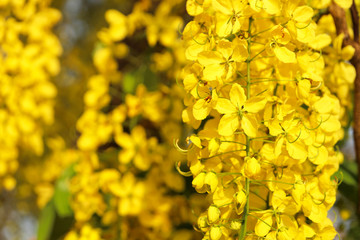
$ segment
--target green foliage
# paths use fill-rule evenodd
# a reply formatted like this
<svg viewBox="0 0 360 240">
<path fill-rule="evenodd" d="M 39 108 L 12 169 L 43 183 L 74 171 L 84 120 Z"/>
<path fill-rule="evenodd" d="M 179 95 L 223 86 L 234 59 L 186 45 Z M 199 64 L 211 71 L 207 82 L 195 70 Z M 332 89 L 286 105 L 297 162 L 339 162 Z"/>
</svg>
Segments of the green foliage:
<svg viewBox="0 0 360 240">
<path fill-rule="evenodd" d="M 69 188 L 69 182 L 71 178 L 75 175 L 74 166 L 72 165 L 63 171 L 63 173 L 57 181 L 55 185 L 55 191 L 53 199 L 54 201 L 54 206 L 58 215 L 61 217 L 68 217 L 73 215 L 73 213 L 72 209 L 70 205 L 70 200 L 71 194 Z"/>
<path fill-rule="evenodd" d="M 49 201 L 47 205 L 42 210 L 39 222 L 38 235 L 38 240 L 47 240 L 50 238 L 52 230 L 53 230 L 54 222 L 55 222 L 56 212 L 54 204 L 54 201 Z"/>
</svg>

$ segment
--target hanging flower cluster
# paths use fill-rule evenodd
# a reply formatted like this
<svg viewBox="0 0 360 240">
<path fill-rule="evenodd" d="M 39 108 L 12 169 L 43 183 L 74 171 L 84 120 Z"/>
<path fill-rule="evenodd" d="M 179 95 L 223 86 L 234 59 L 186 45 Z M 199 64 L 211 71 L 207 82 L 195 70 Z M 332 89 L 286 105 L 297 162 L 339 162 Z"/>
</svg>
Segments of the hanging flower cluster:
<svg viewBox="0 0 360 240">
<path fill-rule="evenodd" d="M 30 201 L 35 193 L 38 207 L 42 209 L 38 239 L 172 239 L 176 240 L 205 239 L 210 240 L 241 239 L 333 239 L 337 234 L 327 213 L 334 204 L 339 180 L 334 175 L 344 157 L 338 150 L 338 142 L 344 138 L 344 129 L 350 125 L 352 104 L 351 89 L 357 72 L 349 62 L 355 51 L 351 46 L 343 47 L 344 35 L 337 35 L 334 20 L 326 9 L 333 3 L 347 10 L 353 2 L 349 0 L 293 0 L 166 0 L 106 1 L 108 5 L 118 5 L 126 14 L 114 9 L 107 10 L 104 16 L 108 26 L 98 31 L 92 58 L 95 71 L 71 54 L 64 63 L 81 65 L 82 79 L 90 76 L 84 96 L 64 96 L 59 87 L 59 100 L 82 97 L 84 109 L 76 124 L 76 133 L 56 133 L 59 123 L 66 129 L 64 122 L 73 122 L 64 115 L 54 119 L 54 99 L 58 91 L 49 79 L 60 74 L 59 57 L 63 50 L 51 29 L 60 21 L 61 13 L 50 7 L 52 0 L 0 0 L 0 190 L 7 194 L 17 186 L 15 193 L 19 209 L 27 211 L 31 206 L 22 202 Z M 76 80 L 81 86 L 81 78 L 74 73 L 66 84 Z M 66 8 L 71 0 L 56 2 Z M 57 229 L 58 221 L 66 224 Z M 56 120 L 51 130 L 46 128 Z"/>
<path fill-rule="evenodd" d="M 9 0 L 0 2 L 0 83 L 1 87 L 0 96 L 0 189 L 12 190 L 16 184 L 14 174 L 18 168 L 21 153 L 30 152 L 39 156 L 43 153 L 43 127 L 53 122 L 53 112 L 54 98 L 57 92 L 54 86 L 49 79 L 59 73 L 60 66 L 58 58 L 62 51 L 61 46 L 57 38 L 52 32 L 52 28 L 61 19 L 61 13 L 57 10 L 49 7 L 50 1 L 35 0 L 31 1 L 17 1 Z"/>
<path fill-rule="evenodd" d="M 191 223 L 195 221 L 190 207 L 191 203 L 185 194 L 185 180 L 176 170 L 175 163 L 182 160 L 182 156 L 173 145 L 173 140 L 182 135 L 184 130 L 181 121 L 181 117 L 183 93 L 174 80 L 184 65 L 184 55 L 178 29 L 182 27 L 183 21 L 178 15 L 185 6 L 183 1 L 160 1 L 154 10 L 152 1 L 140 1 L 134 4 L 132 12 L 127 16 L 116 10 L 109 10 L 104 14 L 109 26 L 98 32 L 99 42 L 94 52 L 93 61 L 98 73 L 88 80 L 87 90 L 84 96 L 84 111 L 76 125 L 80 135 L 77 141 L 78 150 L 64 149 L 61 139 L 52 139 L 53 153 L 46 163 L 48 173 L 43 173 L 36 189 L 38 194 L 38 204 L 42 207 L 53 203 L 58 213 L 63 213 L 67 216 L 74 216 L 75 220 L 71 230 L 65 236 L 65 240 L 83 239 L 194 239 L 197 233 L 190 230 Z M 64 205 L 58 202 L 59 193 L 65 189 L 71 202 L 63 209 Z M 195 198 L 195 206 L 201 206 Z M 64 156 L 68 161 L 61 161 Z M 64 184 L 64 189 L 59 189 Z"/>
<path fill-rule="evenodd" d="M 190 148 L 186 150 L 193 186 L 199 193 L 207 193 L 211 202 L 207 210 L 198 217 L 198 228 L 204 235 L 204 239 L 333 239 L 336 235 L 333 224 L 326 214 L 335 202 L 337 181 L 331 177 L 338 169 L 343 156 L 335 148 L 335 144 L 344 137 L 341 122 L 345 111 L 340 105 L 350 106 L 346 94 L 354 78 L 354 68 L 347 62 L 355 51 L 350 47 L 341 49 L 342 37 L 333 35 L 335 28 L 331 16 L 322 14 L 332 1 L 228 0 L 188 0 L 186 5 L 189 15 L 193 16 L 193 20 L 187 24 L 183 32 L 186 59 L 191 62 L 184 68 L 183 86 L 187 94 L 184 101 L 186 108 L 182 114 L 183 121 L 194 127 L 194 134 L 189 137 Z M 348 9 L 353 1 L 334 1 L 342 7 Z"/>
</svg>

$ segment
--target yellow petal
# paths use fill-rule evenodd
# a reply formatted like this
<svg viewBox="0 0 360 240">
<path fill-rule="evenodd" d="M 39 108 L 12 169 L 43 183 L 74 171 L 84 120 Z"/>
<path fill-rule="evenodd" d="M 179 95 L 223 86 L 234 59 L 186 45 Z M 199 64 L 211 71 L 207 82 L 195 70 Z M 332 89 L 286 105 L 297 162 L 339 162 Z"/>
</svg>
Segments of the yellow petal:
<svg viewBox="0 0 360 240">
<path fill-rule="evenodd" d="M 309 146 L 308 151 L 308 157 L 311 162 L 317 165 L 321 165 L 326 163 L 328 160 L 328 153 L 327 149 L 323 146 L 322 146 L 319 148 L 313 146 Z"/>
<path fill-rule="evenodd" d="M 291 143 L 287 141 L 286 146 L 286 148 L 290 156 L 295 159 L 300 160 L 301 162 L 306 160 L 307 156 L 307 152 L 304 144 L 300 142 L 299 138 L 296 142 L 292 143 Z"/>
<path fill-rule="evenodd" d="M 209 114 L 212 108 L 211 109 L 210 103 L 209 105 L 205 99 L 200 99 L 194 104 L 193 109 L 193 114 L 195 119 L 198 120 L 202 120 L 206 118 Z"/>
<path fill-rule="evenodd" d="M 274 52 L 277 58 L 281 61 L 285 63 L 295 63 L 297 62 L 296 58 L 296 54 L 288 49 L 289 48 L 283 47 L 277 47 L 279 46 L 275 47 Z"/>
<path fill-rule="evenodd" d="M 246 96 L 244 90 L 239 84 L 235 83 L 232 87 L 230 91 L 230 100 L 233 105 L 238 109 L 242 109 L 240 108 L 245 104 L 246 98 Z"/>
<path fill-rule="evenodd" d="M 351 59 L 353 56 L 355 52 L 355 48 L 353 46 L 349 45 L 345 47 L 341 50 L 341 55 L 342 59 L 347 61 L 351 60 Z"/>
<path fill-rule="evenodd" d="M 218 98 L 218 100 L 215 108 L 219 113 L 224 114 L 228 114 L 237 113 L 238 110 L 236 108 L 231 102 L 229 99 L 223 98 Z"/>
<path fill-rule="evenodd" d="M 218 179 L 217 175 L 213 172 L 208 172 L 205 177 L 204 182 L 208 187 L 208 191 L 209 193 L 213 193 L 216 189 L 218 185 Z"/>
<path fill-rule="evenodd" d="M 331 105 L 333 101 L 329 95 L 325 94 L 327 95 L 325 95 L 313 104 L 312 108 L 319 113 L 325 114 L 326 113 L 330 113 L 331 111 L 332 106 Z M 324 121 L 326 118 L 323 117 Z M 329 104 L 330 102 L 330 106 Z"/>
<path fill-rule="evenodd" d="M 245 40 L 241 40 L 237 38 L 233 40 L 234 48 L 233 53 L 231 58 L 236 62 L 244 62 L 247 58 L 248 54 L 247 49 L 247 44 Z"/>
<path fill-rule="evenodd" d="M 198 79 L 197 78 L 195 75 L 196 74 L 188 74 L 184 79 L 183 84 L 184 82 L 184 88 L 187 92 L 193 90 L 191 89 L 195 88 L 198 83 Z"/>
<path fill-rule="evenodd" d="M 123 164 L 127 164 L 132 160 L 136 153 L 135 153 L 134 149 L 124 149 L 119 152 L 118 157 L 119 162 Z"/>
<path fill-rule="evenodd" d="M 267 235 L 271 229 L 272 227 L 273 222 L 272 218 L 272 214 L 264 214 L 257 222 L 255 226 L 255 234 L 258 236 L 263 237 Z"/>
<path fill-rule="evenodd" d="M 277 158 L 281 153 L 282 151 L 282 147 L 284 142 L 284 137 L 283 135 L 279 135 L 276 140 L 275 144 L 274 153 Z"/>
<path fill-rule="evenodd" d="M 335 76 L 341 79 L 342 79 L 349 84 L 353 84 L 355 80 L 356 76 L 356 71 L 353 65 L 349 63 L 345 62 L 342 61 L 342 62 L 336 64 L 334 68 L 334 72 Z"/>
<path fill-rule="evenodd" d="M 203 188 L 204 184 L 204 180 L 205 180 L 206 173 L 202 172 L 200 173 L 194 178 L 192 182 L 192 186 L 198 191 Z"/>
<path fill-rule="evenodd" d="M 267 104 L 267 99 L 265 97 L 257 96 L 258 97 L 254 97 L 247 100 L 244 107 L 244 110 L 251 113 L 257 113 L 265 108 L 266 102 Z"/>
<path fill-rule="evenodd" d="M 125 133 L 121 134 L 117 134 L 119 135 L 115 136 L 115 142 L 120 146 L 123 148 L 130 149 L 128 148 L 132 148 L 134 147 L 134 143 L 133 140 L 130 135 L 129 135 Z"/>
<path fill-rule="evenodd" d="M 296 8 L 293 13 L 293 19 L 298 22 L 306 22 L 310 21 L 314 13 L 312 8 L 304 5 Z"/>
<path fill-rule="evenodd" d="M 216 14 L 216 34 L 220 37 L 225 37 L 232 33 L 233 32 L 239 27 L 237 26 L 234 27 L 231 21 L 229 21 L 230 16 L 228 15 L 224 15 L 220 13 L 218 14 Z M 237 21 L 234 23 L 236 24 L 239 22 Z"/>
<path fill-rule="evenodd" d="M 233 14 L 232 4 L 229 0 L 213 0 L 212 3 L 213 9 L 216 11 L 218 11 L 226 15 L 232 16 L 231 15 Z"/>
<path fill-rule="evenodd" d="M 311 24 L 305 23 L 297 23 L 296 27 L 296 39 L 301 42 L 304 43 L 308 43 L 314 41 L 315 37 L 316 25 L 315 23 L 309 23 Z"/>
<path fill-rule="evenodd" d="M 265 11 L 266 12 L 272 15 L 280 13 L 281 9 L 281 1 L 279 0 L 263 0 L 263 7 Z"/>
<path fill-rule="evenodd" d="M 202 148 L 201 141 L 201 139 L 195 135 L 191 135 L 190 137 L 190 141 L 196 146 L 199 148 Z"/>
<path fill-rule="evenodd" d="M 239 125 L 239 119 L 238 115 L 234 114 L 225 114 L 220 120 L 218 127 L 218 133 L 223 136 L 230 136 L 238 129 Z"/>
<path fill-rule="evenodd" d="M 329 133 L 333 133 L 337 131 L 341 128 L 341 124 L 338 118 L 334 116 L 330 116 L 326 121 L 322 122 L 320 126 L 320 128 L 324 131 Z"/>
<path fill-rule="evenodd" d="M 306 238 L 312 238 L 316 233 L 313 228 L 306 224 L 303 224 L 301 227 L 303 228 L 304 234 Z M 332 239 L 334 238 L 330 238 L 328 239 Z"/>
<path fill-rule="evenodd" d="M 189 15 L 191 16 L 195 16 L 201 14 L 203 12 L 202 1 L 200 0 L 188 0 L 186 3 L 186 9 Z"/>
<path fill-rule="evenodd" d="M 134 164 L 139 170 L 144 171 L 148 170 L 150 166 L 150 162 L 148 158 L 146 156 L 142 156 L 144 155 L 138 153 L 135 157 L 133 163 L 134 161 Z"/>
<path fill-rule="evenodd" d="M 331 44 L 331 37 L 327 34 L 318 34 L 313 41 L 309 42 L 309 46 L 314 49 L 319 50 Z"/>
<path fill-rule="evenodd" d="M 203 79 L 207 81 L 213 81 L 218 80 L 222 78 L 226 72 L 225 69 L 225 65 L 219 64 L 214 64 L 206 66 L 203 72 Z"/>
<path fill-rule="evenodd" d="M 218 139 L 214 138 L 212 138 L 209 142 L 208 149 L 210 153 L 210 157 L 211 156 L 215 155 L 218 151 L 220 146 L 220 141 Z"/>
<path fill-rule="evenodd" d="M 297 91 L 299 98 L 307 99 L 309 97 L 311 88 L 311 84 L 309 80 L 302 80 L 298 82 L 298 86 Z"/>
<path fill-rule="evenodd" d="M 198 54 L 198 60 L 201 65 L 206 66 L 215 64 L 219 64 L 223 62 L 224 62 L 225 59 L 223 57 L 219 52 L 213 51 L 205 51 Z"/>
<path fill-rule="evenodd" d="M 252 137 L 256 137 L 257 135 L 258 127 L 258 123 L 256 117 L 248 114 L 246 116 L 245 114 L 241 120 L 241 126 L 247 136 Z"/>
<path fill-rule="evenodd" d="M 233 49 L 232 42 L 230 42 L 226 40 L 220 40 L 217 46 L 217 51 L 219 51 L 225 59 L 229 59 L 231 56 L 233 52 Z"/>
<path fill-rule="evenodd" d="M 345 9 L 349 9 L 351 6 L 353 1 L 351 0 L 334 0 L 336 4 Z"/>
</svg>

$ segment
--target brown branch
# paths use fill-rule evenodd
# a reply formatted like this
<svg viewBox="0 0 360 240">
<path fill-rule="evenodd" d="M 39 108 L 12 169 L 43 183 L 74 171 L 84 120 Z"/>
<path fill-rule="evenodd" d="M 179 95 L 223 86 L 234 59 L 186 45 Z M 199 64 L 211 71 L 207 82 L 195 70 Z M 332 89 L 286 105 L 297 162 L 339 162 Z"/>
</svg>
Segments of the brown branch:
<svg viewBox="0 0 360 240">
<path fill-rule="evenodd" d="M 359 43 L 359 16 L 358 11 L 354 0 L 353 3 L 350 9 L 351 13 L 352 22 L 353 24 L 354 40 L 355 42 Z"/>
<path fill-rule="evenodd" d="M 353 1 L 351 9 L 353 25 L 354 29 L 354 35 L 356 32 L 356 36 L 352 40 L 350 37 L 346 20 L 345 11 L 333 2 L 329 8 L 329 13 L 333 16 L 336 27 L 337 33 L 338 34 L 344 33 L 343 47 L 350 45 L 355 48 L 355 53 L 351 61 L 356 70 L 356 76 L 354 84 L 354 98 L 353 121 L 354 137 L 356 158 L 358 169 L 358 200 L 357 213 L 360 218 L 360 55 L 359 32 L 359 19 L 356 7 Z"/>
</svg>

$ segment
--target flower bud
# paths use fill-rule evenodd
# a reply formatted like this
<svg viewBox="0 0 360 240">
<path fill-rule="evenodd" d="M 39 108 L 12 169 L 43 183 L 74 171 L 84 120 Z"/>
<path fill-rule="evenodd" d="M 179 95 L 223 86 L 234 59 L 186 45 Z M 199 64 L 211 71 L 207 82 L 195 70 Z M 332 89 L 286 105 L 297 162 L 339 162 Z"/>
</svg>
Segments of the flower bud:
<svg viewBox="0 0 360 240">
<path fill-rule="evenodd" d="M 236 230 L 240 230 L 241 226 L 241 224 L 240 220 L 233 220 L 232 222 L 231 220 L 230 227 L 231 229 Z"/>
<path fill-rule="evenodd" d="M 253 177 L 259 174 L 261 170 L 261 166 L 257 159 L 253 158 L 248 158 L 246 162 L 245 163 L 244 171 L 245 175 L 249 177 Z"/>
<path fill-rule="evenodd" d="M 207 217 L 203 215 L 204 216 L 200 216 L 198 219 L 198 225 L 200 229 L 203 229 L 208 227 L 209 226 L 207 222 Z"/>
<path fill-rule="evenodd" d="M 211 227 L 210 232 L 210 239 L 213 240 L 219 240 L 221 238 L 222 234 L 220 227 Z"/>
<path fill-rule="evenodd" d="M 208 220 L 210 224 L 211 224 L 215 222 L 220 218 L 221 213 L 220 209 L 216 206 L 215 205 L 211 205 L 208 209 Z"/>
</svg>

